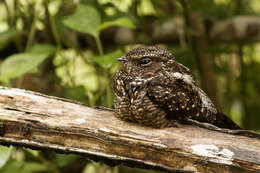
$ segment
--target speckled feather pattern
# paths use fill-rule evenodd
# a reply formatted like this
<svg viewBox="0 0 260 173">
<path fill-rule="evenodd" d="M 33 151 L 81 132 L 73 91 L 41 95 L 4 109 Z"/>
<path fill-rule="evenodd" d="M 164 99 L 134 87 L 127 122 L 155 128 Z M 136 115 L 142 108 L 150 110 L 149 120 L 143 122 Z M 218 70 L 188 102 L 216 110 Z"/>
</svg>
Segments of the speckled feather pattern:
<svg viewBox="0 0 260 173">
<path fill-rule="evenodd" d="M 176 126 L 176 122 L 184 122 L 188 119 L 193 119 L 202 122 L 206 122 L 222 128 L 235 129 L 241 129 L 233 121 L 217 110 L 217 109 L 209 98 L 196 84 L 188 68 L 176 61 L 175 57 L 165 49 L 154 46 L 141 46 L 133 49 L 126 53 L 126 61 L 122 62 L 121 67 L 114 77 L 115 107 L 116 117 L 123 120 L 138 123 L 147 126 L 158 128 L 160 128 Z"/>
</svg>

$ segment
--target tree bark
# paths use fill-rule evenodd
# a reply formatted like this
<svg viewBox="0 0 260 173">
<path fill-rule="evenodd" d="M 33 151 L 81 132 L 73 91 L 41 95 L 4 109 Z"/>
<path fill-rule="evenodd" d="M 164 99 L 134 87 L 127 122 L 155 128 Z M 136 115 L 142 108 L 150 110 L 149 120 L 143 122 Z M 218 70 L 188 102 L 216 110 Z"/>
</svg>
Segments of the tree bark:
<svg viewBox="0 0 260 173">
<path fill-rule="evenodd" d="M 202 86 L 205 90 L 216 106 L 219 107 L 218 95 L 216 83 L 216 78 L 213 69 L 212 62 L 211 64 L 212 59 L 209 50 L 209 44 L 203 19 L 200 13 L 200 12 L 192 10 L 186 0 L 180 0 L 181 4 L 182 4 L 185 22 L 187 28 L 191 28 L 194 33 L 194 34 L 191 35 L 187 34 L 186 35 L 188 39 L 191 43 L 190 45 L 193 49 L 196 55 L 196 59 L 197 59 L 200 71 L 202 78 Z"/>
<path fill-rule="evenodd" d="M 165 170 L 169 172 L 248 172 L 256 173 L 260 171 L 260 137 L 249 137 L 238 135 L 234 135 L 213 131 L 195 126 L 187 125 L 177 128 L 153 129 L 122 121 L 113 116 L 114 112 L 110 109 L 92 108 L 78 102 L 18 89 L 0 87 L 0 143 L 3 145 L 16 145 L 43 150 L 53 150 L 59 152 L 80 154 L 96 161 L 101 161 L 110 165 L 125 164 L 129 166 Z"/>
<path fill-rule="evenodd" d="M 193 44 L 194 50 L 197 56 L 199 66 L 201 70 L 201 75 L 203 79 L 202 81 L 203 87 L 206 91 L 209 96 L 213 101 L 218 108 L 219 106 L 218 95 L 215 75 L 213 71 L 212 58 L 209 52 L 209 45 L 201 15 L 200 14 L 199 12 L 190 12 L 189 21 L 190 26 L 196 33 L 193 37 Z"/>
</svg>

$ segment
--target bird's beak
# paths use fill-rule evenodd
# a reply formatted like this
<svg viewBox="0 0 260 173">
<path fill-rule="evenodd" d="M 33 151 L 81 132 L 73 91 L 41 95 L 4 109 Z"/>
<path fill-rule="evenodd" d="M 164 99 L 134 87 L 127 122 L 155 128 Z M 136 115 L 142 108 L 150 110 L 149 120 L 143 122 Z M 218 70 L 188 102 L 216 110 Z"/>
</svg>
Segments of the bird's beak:
<svg viewBox="0 0 260 173">
<path fill-rule="evenodd" d="M 120 61 L 127 61 L 127 58 L 125 56 L 122 56 L 116 60 Z"/>
</svg>

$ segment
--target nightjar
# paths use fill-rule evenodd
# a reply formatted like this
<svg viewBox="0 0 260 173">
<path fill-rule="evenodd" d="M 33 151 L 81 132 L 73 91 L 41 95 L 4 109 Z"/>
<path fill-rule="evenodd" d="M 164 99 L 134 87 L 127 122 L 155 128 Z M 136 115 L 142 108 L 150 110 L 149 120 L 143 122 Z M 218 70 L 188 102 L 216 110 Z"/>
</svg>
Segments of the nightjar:
<svg viewBox="0 0 260 173">
<path fill-rule="evenodd" d="M 154 46 L 143 46 L 132 49 L 123 56 L 117 59 L 122 62 L 120 69 L 114 76 L 115 108 L 115 116 L 122 120 L 129 121 L 156 128 L 160 128 L 176 126 L 176 124 L 184 122 L 188 119 L 196 120 L 200 122 L 204 122 L 212 124 L 221 128 L 234 129 L 241 129 L 239 126 L 217 109 L 209 98 L 196 84 L 188 68 L 176 61 L 175 57 L 165 49 Z"/>
</svg>

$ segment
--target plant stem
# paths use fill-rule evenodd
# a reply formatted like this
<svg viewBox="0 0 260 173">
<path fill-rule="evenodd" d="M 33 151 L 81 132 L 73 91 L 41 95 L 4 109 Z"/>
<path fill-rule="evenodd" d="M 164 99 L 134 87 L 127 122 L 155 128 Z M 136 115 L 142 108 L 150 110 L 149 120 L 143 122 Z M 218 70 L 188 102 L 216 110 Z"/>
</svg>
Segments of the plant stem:
<svg viewBox="0 0 260 173">
<path fill-rule="evenodd" d="M 44 4 L 45 5 L 46 13 L 48 17 L 50 24 L 51 30 L 54 37 L 55 41 L 58 46 L 58 48 L 61 48 L 61 43 L 60 39 L 56 26 L 54 18 L 54 16 L 52 16 L 50 12 L 48 7 L 49 1 L 50 0 L 46 0 Z"/>
<path fill-rule="evenodd" d="M 112 101 L 112 95 L 110 87 L 110 83 L 108 79 L 108 85 L 106 87 L 106 92 L 107 106 L 110 108 L 112 108 L 112 104 L 111 99 Z"/>
<path fill-rule="evenodd" d="M 25 52 L 28 52 L 30 49 L 32 45 L 33 40 L 35 35 L 36 30 L 36 26 L 37 16 L 35 11 L 35 14 L 32 25 L 31 24 L 31 29 L 30 30 L 28 39 L 26 45 Z"/>
<path fill-rule="evenodd" d="M 8 0 L 5 0 L 4 3 L 5 7 L 6 5 L 7 15 L 7 20 L 10 27 L 10 28 L 14 27 L 14 22 L 15 24 L 14 20 L 15 14 L 14 15 L 15 11 L 14 9 L 15 3 L 15 1 L 11 2 L 13 1 L 9 1 L 9 2 L 8 4 Z"/>
<path fill-rule="evenodd" d="M 104 72 L 107 78 L 108 83 L 106 87 L 106 98 L 107 106 L 110 108 L 112 108 L 112 95 L 110 87 L 109 77 L 108 73 L 109 74 L 108 70 L 104 70 Z M 103 55 L 104 54 L 103 49 L 100 38 L 98 37 L 100 36 L 96 36 L 95 39 L 97 46 L 99 54 L 99 55 Z"/>
<path fill-rule="evenodd" d="M 103 49 L 100 38 L 98 37 L 100 36 L 96 36 L 95 39 L 97 46 L 99 54 L 99 55 L 103 55 L 104 53 L 103 54 Z"/>
</svg>

